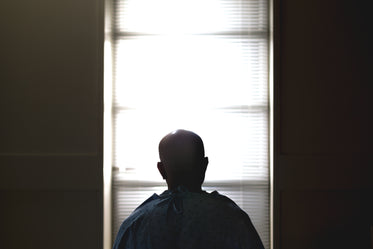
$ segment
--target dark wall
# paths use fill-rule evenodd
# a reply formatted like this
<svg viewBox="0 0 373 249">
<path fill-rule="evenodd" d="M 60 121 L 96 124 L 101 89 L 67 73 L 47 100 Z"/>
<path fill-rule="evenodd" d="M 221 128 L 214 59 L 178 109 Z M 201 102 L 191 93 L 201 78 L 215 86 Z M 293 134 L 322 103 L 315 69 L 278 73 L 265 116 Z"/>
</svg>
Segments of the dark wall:
<svg viewBox="0 0 373 249">
<path fill-rule="evenodd" d="M 275 196 L 274 243 L 276 249 L 307 248 L 372 248 L 371 235 L 371 227 L 373 223 L 373 206 L 372 113 L 371 105 L 372 83 L 372 36 L 371 1 L 323 0 L 274 0 L 275 18 L 274 22 L 275 48 L 274 80 L 275 92 L 275 141 L 274 182 Z"/>
<path fill-rule="evenodd" d="M 102 248 L 102 145 L 103 23 L 103 0 L 32 0 L 1 1 L 0 6 L 0 118 L 0 248 L 80 248 Z"/>
<path fill-rule="evenodd" d="M 103 1 L 73 0 L 22 0 L 18 1 L 1 1 L 0 6 L 0 118 L 0 248 L 102 248 L 102 81 Z M 274 0 L 275 12 L 275 188 L 275 248 L 369 248 L 372 219 L 373 174 L 370 95 L 372 91 L 371 61 L 371 5 L 368 1 Z"/>
</svg>

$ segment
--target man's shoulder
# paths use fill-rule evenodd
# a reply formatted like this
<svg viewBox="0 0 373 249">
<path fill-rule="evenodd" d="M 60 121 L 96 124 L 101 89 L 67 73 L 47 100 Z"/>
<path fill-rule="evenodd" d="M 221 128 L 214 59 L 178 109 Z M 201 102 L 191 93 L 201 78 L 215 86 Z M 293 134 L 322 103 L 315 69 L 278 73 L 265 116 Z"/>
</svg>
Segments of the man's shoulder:
<svg viewBox="0 0 373 249">
<path fill-rule="evenodd" d="M 242 211 L 242 209 L 231 199 L 228 196 L 221 194 L 217 191 L 214 191 L 208 194 L 208 198 L 210 199 L 218 205 L 234 210 L 238 211 Z"/>
<path fill-rule="evenodd" d="M 147 215 L 147 214 L 158 201 L 159 200 L 159 196 L 156 194 L 154 194 L 151 196 L 139 205 L 124 221 L 122 225 L 123 226 L 129 226 L 134 222 L 142 218 Z"/>
<path fill-rule="evenodd" d="M 231 199 L 225 195 L 221 194 L 217 191 L 216 190 L 210 193 L 209 194 L 210 198 L 212 198 L 223 203 L 234 206 L 234 207 L 238 207 L 236 203 Z"/>
<path fill-rule="evenodd" d="M 245 219 L 247 215 L 233 200 L 217 191 L 214 191 L 210 193 L 206 192 L 198 193 L 190 193 L 184 196 L 183 201 L 184 208 L 186 212 L 185 215 L 191 213 L 193 217 L 197 215 L 205 217 L 204 220 L 208 217 L 212 218 L 217 217 L 228 217 L 240 219 Z"/>
<path fill-rule="evenodd" d="M 147 199 L 134 210 L 136 211 L 138 209 L 143 209 L 147 206 L 151 205 L 152 204 L 158 200 L 160 199 L 159 195 L 158 195 L 154 193 L 154 194 Z"/>
</svg>

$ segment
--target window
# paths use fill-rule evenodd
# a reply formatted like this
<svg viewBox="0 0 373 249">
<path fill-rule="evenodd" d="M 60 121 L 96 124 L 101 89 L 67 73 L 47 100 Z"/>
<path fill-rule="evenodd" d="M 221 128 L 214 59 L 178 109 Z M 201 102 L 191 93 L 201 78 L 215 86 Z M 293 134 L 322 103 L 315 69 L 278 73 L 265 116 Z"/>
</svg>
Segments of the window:
<svg viewBox="0 0 373 249">
<path fill-rule="evenodd" d="M 113 227 L 112 231 L 115 236 L 122 221 L 143 201 L 155 192 L 159 194 L 165 190 L 166 186 L 156 167 L 158 160 L 158 143 L 163 136 L 178 128 L 192 130 L 201 136 L 205 144 L 206 155 L 210 161 L 206 174 L 206 179 L 203 188 L 207 191 L 217 190 L 231 198 L 249 214 L 261 237 L 266 248 L 269 248 L 269 184 L 268 135 L 268 69 L 269 43 L 268 0 L 113 0 L 113 25 L 112 29 L 113 53 L 113 100 L 112 107 L 113 129 Z"/>
</svg>

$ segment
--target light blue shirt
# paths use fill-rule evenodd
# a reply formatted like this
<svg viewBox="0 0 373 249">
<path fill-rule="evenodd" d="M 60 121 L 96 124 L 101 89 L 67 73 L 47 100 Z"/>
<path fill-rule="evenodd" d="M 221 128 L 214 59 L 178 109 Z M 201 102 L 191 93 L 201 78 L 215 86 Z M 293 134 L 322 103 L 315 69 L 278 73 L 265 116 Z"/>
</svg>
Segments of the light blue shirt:
<svg viewBox="0 0 373 249">
<path fill-rule="evenodd" d="M 248 215 L 231 200 L 215 191 L 211 193 L 203 191 L 199 193 L 188 192 L 185 188 L 180 187 L 175 191 L 171 191 L 167 190 L 160 195 L 154 194 L 137 208 L 122 224 L 120 228 L 114 243 L 113 249 L 208 249 L 212 248 L 227 249 L 264 249 L 262 242 Z"/>
</svg>

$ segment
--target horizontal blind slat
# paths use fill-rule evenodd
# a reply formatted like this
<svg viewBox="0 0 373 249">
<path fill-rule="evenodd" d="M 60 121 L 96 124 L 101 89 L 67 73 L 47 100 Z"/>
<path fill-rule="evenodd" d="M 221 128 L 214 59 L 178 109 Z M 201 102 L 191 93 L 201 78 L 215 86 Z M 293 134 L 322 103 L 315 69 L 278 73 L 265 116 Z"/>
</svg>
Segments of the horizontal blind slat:
<svg viewBox="0 0 373 249">
<path fill-rule="evenodd" d="M 268 5 L 267 1 L 257 0 L 248 0 L 244 1 L 238 0 L 212 0 L 208 1 L 192 0 L 130 0 L 123 1 L 117 0 L 115 3 L 115 16 L 114 23 L 118 30 L 131 32 L 133 31 L 147 33 L 173 33 L 182 32 L 186 33 L 213 32 L 219 30 L 229 31 L 236 30 L 264 30 L 268 29 Z M 208 12 L 208 18 L 205 17 Z"/>
<path fill-rule="evenodd" d="M 114 165 L 128 172 L 129 179 L 161 179 L 155 164 L 159 161 L 158 152 L 158 143 L 163 136 L 170 131 L 179 128 L 183 128 L 197 132 L 204 139 L 206 154 L 210 162 L 206 176 L 206 180 L 253 179 L 268 179 L 268 121 L 267 112 L 251 113 L 231 113 L 227 111 L 204 111 L 195 110 L 188 114 L 181 112 L 156 112 L 144 110 L 129 110 L 117 112 L 114 120 L 115 142 L 114 146 L 117 152 L 114 158 Z M 159 126 L 153 123 L 157 120 L 170 120 Z"/>
<path fill-rule="evenodd" d="M 173 105 L 182 104 L 198 106 L 220 107 L 230 105 L 267 105 L 268 82 L 268 47 L 267 40 L 263 38 L 243 38 L 199 36 L 177 37 L 136 37 L 117 40 L 115 50 L 115 89 L 114 102 L 116 106 L 138 107 L 150 103 L 158 108 L 165 108 L 172 103 Z"/>
</svg>

